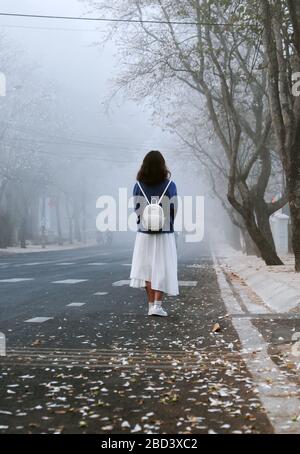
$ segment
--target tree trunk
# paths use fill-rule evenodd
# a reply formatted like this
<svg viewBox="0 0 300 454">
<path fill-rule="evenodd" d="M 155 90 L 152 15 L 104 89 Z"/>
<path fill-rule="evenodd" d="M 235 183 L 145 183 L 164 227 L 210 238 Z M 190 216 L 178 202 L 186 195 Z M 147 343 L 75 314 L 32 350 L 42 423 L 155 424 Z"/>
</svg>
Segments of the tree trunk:
<svg viewBox="0 0 300 454">
<path fill-rule="evenodd" d="M 291 209 L 292 231 L 292 244 L 293 252 L 295 256 L 295 270 L 296 272 L 300 272 L 300 211 L 298 207 L 294 206 L 291 205 Z M 294 198 L 295 202 L 299 207 L 300 205 L 300 196 L 296 197 L 298 198 Z"/>
<path fill-rule="evenodd" d="M 262 258 L 268 266 L 278 266 L 283 265 L 283 263 L 277 254 L 275 249 L 273 248 L 259 229 L 254 219 L 250 215 L 245 221 L 246 226 L 250 236 L 260 252 Z"/>
<path fill-rule="evenodd" d="M 70 244 L 73 244 L 73 219 L 71 213 L 68 196 L 66 194 L 65 199 L 65 205 L 68 221 L 69 238 L 68 239 Z"/>
<path fill-rule="evenodd" d="M 291 217 L 292 227 L 292 244 L 293 250 L 295 257 L 295 268 L 296 272 L 300 272 L 300 155 L 299 151 L 300 147 L 300 130 L 299 126 L 297 130 L 297 135 L 293 146 L 291 152 L 291 159 L 290 170 L 288 179 L 289 199 Z"/>
<path fill-rule="evenodd" d="M 241 230 L 242 236 L 243 236 L 244 244 L 243 252 L 247 254 L 245 255 L 251 256 L 255 256 L 260 257 L 261 255 L 258 250 L 256 246 L 253 241 L 245 227 L 245 229 L 243 230 Z"/>
<path fill-rule="evenodd" d="M 86 243 L 86 185 L 85 181 L 83 181 L 82 196 L 82 239 L 83 243 Z"/>
<path fill-rule="evenodd" d="M 21 222 L 19 233 L 19 235 L 20 247 L 24 249 L 26 248 L 26 216 L 23 216 Z"/>
<path fill-rule="evenodd" d="M 73 222 L 72 217 L 68 217 L 69 227 L 69 243 L 72 244 L 73 244 Z"/>
<path fill-rule="evenodd" d="M 47 248 L 46 247 L 46 199 L 45 192 L 43 192 L 42 199 L 42 205 L 41 224 L 41 244 L 43 249 Z"/>
<path fill-rule="evenodd" d="M 60 207 L 60 198 L 61 197 L 57 196 L 56 201 L 56 213 L 57 227 L 58 243 L 60 246 L 63 245 L 63 241 L 61 228 L 61 224 Z"/>
<path fill-rule="evenodd" d="M 271 228 L 270 221 L 270 216 L 268 211 L 268 207 L 264 200 L 260 199 L 261 200 L 255 200 L 255 210 L 257 222 L 257 225 L 262 234 L 265 236 L 266 240 L 269 244 L 274 250 L 276 253 L 276 248 L 273 235 Z"/>
<path fill-rule="evenodd" d="M 239 213 L 242 217 L 246 228 L 250 236 L 266 264 L 270 266 L 276 266 L 283 265 L 283 263 L 276 253 L 276 249 L 272 246 L 268 240 L 268 237 L 265 236 L 258 226 L 255 216 L 254 204 L 253 197 L 247 199 L 247 195 L 243 194 L 246 200 L 243 201 L 243 204 L 238 203 L 235 197 L 230 193 L 228 193 L 228 200 L 234 208 L 236 208 Z"/>
<path fill-rule="evenodd" d="M 75 239 L 79 242 L 83 241 L 82 240 L 81 230 L 80 226 L 79 211 L 76 200 L 75 202 L 74 211 L 74 231 Z"/>
</svg>

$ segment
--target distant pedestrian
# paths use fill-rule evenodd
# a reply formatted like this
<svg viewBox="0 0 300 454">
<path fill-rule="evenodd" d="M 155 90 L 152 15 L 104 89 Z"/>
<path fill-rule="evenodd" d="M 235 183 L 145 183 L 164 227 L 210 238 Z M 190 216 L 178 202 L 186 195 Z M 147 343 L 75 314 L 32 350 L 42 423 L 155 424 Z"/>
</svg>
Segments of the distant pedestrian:
<svg viewBox="0 0 300 454">
<path fill-rule="evenodd" d="M 136 288 L 146 288 L 149 306 L 148 315 L 167 317 L 167 312 L 161 307 L 164 294 L 172 296 L 178 295 L 177 261 L 177 254 L 174 231 L 174 223 L 177 207 L 177 189 L 175 183 L 170 180 L 171 174 L 166 165 L 164 157 L 159 151 L 151 151 L 144 159 L 142 166 L 137 175 L 137 182 L 134 187 L 135 209 L 137 216 L 138 231 L 135 242 L 130 279 L 130 286 Z"/>
</svg>

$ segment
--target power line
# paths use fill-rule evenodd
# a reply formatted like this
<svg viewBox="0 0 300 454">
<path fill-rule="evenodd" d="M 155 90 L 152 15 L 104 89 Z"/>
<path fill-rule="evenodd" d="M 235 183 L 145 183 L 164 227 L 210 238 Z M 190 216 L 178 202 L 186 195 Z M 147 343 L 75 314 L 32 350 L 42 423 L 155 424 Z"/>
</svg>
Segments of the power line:
<svg viewBox="0 0 300 454">
<path fill-rule="evenodd" d="M 29 18 L 39 19 L 62 20 L 79 21 L 100 22 L 123 23 L 151 24 L 164 25 L 182 25 L 195 26 L 199 25 L 210 26 L 232 27 L 240 25 L 237 22 L 236 24 L 230 23 L 206 22 L 184 21 L 177 21 L 136 19 L 109 18 L 97 17 L 86 17 L 68 16 L 48 15 L 30 14 L 14 13 L 10 13 L 0 12 L 0 16 L 10 17 Z"/>
</svg>

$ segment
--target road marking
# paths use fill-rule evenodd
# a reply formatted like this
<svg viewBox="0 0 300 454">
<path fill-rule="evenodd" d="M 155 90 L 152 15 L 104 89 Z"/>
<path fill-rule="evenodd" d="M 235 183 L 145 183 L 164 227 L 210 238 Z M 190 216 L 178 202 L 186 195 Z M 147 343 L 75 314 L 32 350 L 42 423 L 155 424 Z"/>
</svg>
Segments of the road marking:
<svg viewBox="0 0 300 454">
<path fill-rule="evenodd" d="M 94 293 L 94 296 L 103 296 L 108 295 L 108 292 L 98 292 Z"/>
<path fill-rule="evenodd" d="M 50 261 L 34 262 L 30 262 L 15 264 L 11 266 L 15 267 L 30 266 L 39 265 L 43 265 L 57 263 L 57 261 L 53 261 L 54 260 Z"/>
<path fill-rule="evenodd" d="M 196 287 L 198 283 L 197 281 L 180 281 L 178 282 L 179 286 L 184 287 Z"/>
<path fill-rule="evenodd" d="M 130 281 L 131 280 L 119 280 L 121 281 L 117 281 L 112 284 L 113 286 L 118 287 L 125 286 L 129 285 Z"/>
<path fill-rule="evenodd" d="M 26 323 L 43 323 L 49 320 L 53 320 L 53 317 L 36 317 L 29 319 L 24 322 Z"/>
<path fill-rule="evenodd" d="M 64 262 L 62 263 L 57 263 L 57 266 L 71 266 L 76 264 L 73 262 Z"/>
<path fill-rule="evenodd" d="M 197 281 L 179 281 L 179 286 L 184 287 L 196 287 L 198 283 Z M 113 283 L 112 285 L 118 287 L 126 286 L 130 284 L 130 280 L 121 280 Z"/>
<path fill-rule="evenodd" d="M 51 283 L 58 284 L 68 284 L 70 285 L 80 283 L 89 281 L 86 279 L 65 279 L 67 280 L 55 281 Z"/>
<path fill-rule="evenodd" d="M 32 281 L 35 279 L 33 278 L 12 278 L 10 279 L 6 279 L 0 280 L 0 283 L 15 283 L 27 281 Z"/>
<path fill-rule="evenodd" d="M 16 266 L 34 266 L 41 265 L 44 263 L 42 262 L 33 262 L 31 263 L 27 263 L 19 264 Z"/>
<path fill-rule="evenodd" d="M 271 359 L 268 353 L 268 345 L 264 340 L 257 328 L 253 325 L 249 319 L 235 317 L 232 318 L 232 323 L 238 334 L 243 348 L 240 352 L 240 354 L 253 378 L 254 384 L 256 384 L 259 393 L 259 397 L 274 428 L 275 433 L 279 434 L 284 433 L 291 433 L 298 434 L 300 431 L 300 420 L 293 420 L 299 413 L 300 399 L 297 384 L 289 380 L 286 376 Z M 239 315 L 244 315 L 243 311 L 226 279 L 225 275 L 214 256 L 213 256 L 217 278 L 222 298 L 224 302 L 229 314 Z"/>
<path fill-rule="evenodd" d="M 70 307 L 81 307 L 85 305 L 87 303 L 79 303 L 73 302 L 75 303 L 71 303 L 66 306 Z"/>
<path fill-rule="evenodd" d="M 129 267 L 133 266 L 132 265 L 131 263 L 125 263 L 123 264 L 122 265 L 122 266 Z"/>
<path fill-rule="evenodd" d="M 102 266 L 106 265 L 106 263 L 102 263 L 98 262 L 100 263 L 94 262 L 96 263 L 89 263 L 86 265 L 91 266 Z"/>
</svg>

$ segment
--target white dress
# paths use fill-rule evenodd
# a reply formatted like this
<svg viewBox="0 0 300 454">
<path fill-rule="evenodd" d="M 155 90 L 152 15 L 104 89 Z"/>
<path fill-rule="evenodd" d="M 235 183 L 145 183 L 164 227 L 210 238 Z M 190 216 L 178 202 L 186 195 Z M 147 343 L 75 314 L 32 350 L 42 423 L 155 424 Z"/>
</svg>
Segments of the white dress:
<svg viewBox="0 0 300 454">
<path fill-rule="evenodd" d="M 167 233 L 149 234 L 138 232 L 136 238 L 133 255 L 131 272 L 130 277 L 130 286 L 134 288 L 142 288 L 146 287 L 146 281 L 151 282 L 153 290 L 160 291 L 174 297 L 179 294 L 177 271 L 177 251 L 174 233 Z"/>
</svg>

